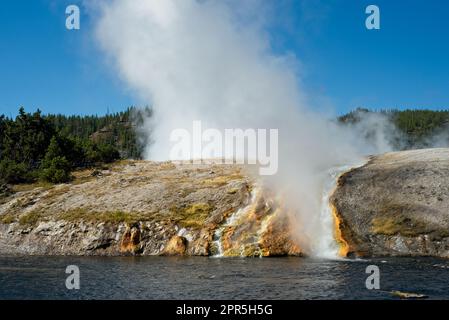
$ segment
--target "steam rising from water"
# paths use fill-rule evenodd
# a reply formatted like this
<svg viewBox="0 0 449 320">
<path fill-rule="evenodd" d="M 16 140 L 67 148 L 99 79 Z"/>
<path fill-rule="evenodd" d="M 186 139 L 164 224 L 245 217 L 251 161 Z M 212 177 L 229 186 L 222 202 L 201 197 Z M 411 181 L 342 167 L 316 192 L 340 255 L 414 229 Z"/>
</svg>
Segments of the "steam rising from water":
<svg viewBox="0 0 449 320">
<path fill-rule="evenodd" d="M 307 105 L 298 70 L 299 60 L 293 54 L 276 54 L 272 52 L 268 36 L 265 31 L 268 21 L 261 8 L 267 4 L 259 1 L 247 1 L 242 9 L 242 1 L 149 0 L 122 0 L 103 3 L 98 7 L 100 16 L 97 28 L 97 38 L 121 78 L 143 101 L 152 105 L 154 109 L 154 117 L 148 120 L 144 127 L 149 135 L 150 129 L 154 144 L 147 146 L 145 158 L 159 160 L 169 158 L 169 133 L 176 128 L 191 128 L 193 120 L 201 120 L 205 127 L 218 128 L 268 128 L 279 129 L 279 172 L 265 181 L 284 194 L 289 206 L 298 213 L 298 233 L 302 247 L 307 253 L 316 254 L 326 249 L 319 243 L 331 237 L 321 214 L 323 185 L 328 179 L 328 170 L 333 167 L 359 163 L 364 154 L 386 151 L 390 148 L 382 135 L 387 127 L 380 118 L 365 121 L 375 123 L 369 145 L 362 137 L 366 127 L 362 125 L 358 128 L 344 129 L 315 112 Z"/>
</svg>

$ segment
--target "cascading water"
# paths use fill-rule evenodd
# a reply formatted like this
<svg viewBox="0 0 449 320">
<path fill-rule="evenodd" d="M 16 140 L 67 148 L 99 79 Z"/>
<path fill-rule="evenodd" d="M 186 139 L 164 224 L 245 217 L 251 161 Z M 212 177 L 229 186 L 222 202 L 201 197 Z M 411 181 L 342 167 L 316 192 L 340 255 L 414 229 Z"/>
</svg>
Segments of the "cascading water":
<svg viewBox="0 0 449 320">
<path fill-rule="evenodd" d="M 333 168 L 327 172 L 323 187 L 323 191 L 321 197 L 321 206 L 319 219 L 320 223 L 319 239 L 314 251 L 318 257 L 331 259 L 335 259 L 339 258 L 339 245 L 335 238 L 335 226 L 334 215 L 331 207 L 329 203 L 329 199 L 335 187 L 338 176 L 349 169 L 351 167 L 345 166 L 341 167 Z"/>
<path fill-rule="evenodd" d="M 309 254 L 316 257 L 320 258 L 336 260 L 345 256 L 347 245 L 339 232 L 339 221 L 335 211 L 329 201 L 334 190 L 339 176 L 345 172 L 362 165 L 364 163 L 354 166 L 348 165 L 336 167 L 329 169 L 324 176 L 321 197 L 320 209 L 314 243 L 311 245 Z M 215 230 L 212 245 L 215 252 L 213 257 L 221 257 L 229 255 L 229 252 L 223 248 L 223 241 L 224 233 L 227 228 L 234 228 L 248 219 L 250 213 L 254 211 L 260 191 L 259 188 L 254 188 L 247 205 L 239 209 L 227 218 L 223 224 Z M 264 233 L 273 215 L 266 217 L 260 224 L 255 234 L 257 239 Z M 242 251 L 246 244 L 237 244 L 237 254 L 235 250 L 230 255 L 237 255 L 240 250 L 240 255 L 244 255 Z"/>
<path fill-rule="evenodd" d="M 320 223 L 319 240 L 314 249 L 315 254 L 317 257 L 329 259 L 341 259 L 341 247 L 336 238 L 337 236 L 337 230 L 338 226 L 336 222 L 337 218 L 329 201 L 334 190 L 339 176 L 345 172 L 360 166 L 364 164 L 360 164 L 355 166 L 348 166 L 348 165 L 332 168 L 327 172 L 323 186 L 323 191 L 321 196 Z"/>
</svg>

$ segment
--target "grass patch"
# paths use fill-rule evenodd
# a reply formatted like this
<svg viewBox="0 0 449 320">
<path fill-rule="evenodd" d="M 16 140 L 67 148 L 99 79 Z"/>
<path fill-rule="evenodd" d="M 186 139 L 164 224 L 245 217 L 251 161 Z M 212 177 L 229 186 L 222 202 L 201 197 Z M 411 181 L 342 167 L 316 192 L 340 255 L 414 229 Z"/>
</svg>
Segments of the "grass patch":
<svg viewBox="0 0 449 320">
<path fill-rule="evenodd" d="M 39 182 L 31 183 L 17 184 L 12 186 L 12 190 L 15 192 L 31 191 L 37 188 L 43 188 L 44 190 L 48 190 L 52 188 L 54 185 L 53 183 L 42 181 L 37 181 Z"/>
<path fill-rule="evenodd" d="M 7 214 L 3 216 L 0 221 L 1 221 L 2 224 L 10 224 L 14 222 L 15 220 L 15 219 L 14 215 L 11 214 Z"/>
<path fill-rule="evenodd" d="M 218 187 L 223 186 L 227 184 L 231 181 L 235 180 L 239 180 L 243 179 L 243 176 L 240 174 L 230 174 L 232 175 L 228 175 L 215 177 L 211 179 L 206 179 L 202 181 L 202 184 L 207 186 Z"/>
<path fill-rule="evenodd" d="M 171 208 L 172 218 L 179 223 L 184 227 L 189 228 L 193 228 L 195 229 L 203 227 L 207 218 L 209 217 L 214 208 L 210 205 L 206 203 L 196 203 L 190 205 L 186 207 L 175 207 Z"/>
<path fill-rule="evenodd" d="M 72 185 L 79 185 L 84 183 L 89 182 L 95 179 L 95 177 L 90 175 L 86 176 L 78 176 L 74 175 L 74 179 L 71 182 Z"/>
<path fill-rule="evenodd" d="M 136 213 L 132 213 L 119 211 L 113 211 L 115 212 L 111 212 L 101 213 L 99 217 L 101 221 L 116 223 L 124 222 L 129 223 L 129 224 L 138 222 L 138 221 L 143 219 L 143 218 L 140 214 Z"/>
<path fill-rule="evenodd" d="M 413 205 L 396 203 L 384 200 L 381 205 L 380 210 L 381 215 L 372 220 L 372 232 L 377 234 L 390 235 L 394 235 L 399 234 L 403 236 L 414 236 L 431 232 L 426 224 L 413 218 L 410 213 L 417 209 L 412 206 Z"/>
<path fill-rule="evenodd" d="M 27 226 L 26 225 L 30 226 L 34 226 L 43 216 L 44 215 L 40 212 L 36 211 L 32 211 L 30 212 L 25 214 L 19 217 L 19 224 L 23 226 Z"/>
<path fill-rule="evenodd" d="M 389 217 L 377 217 L 379 218 L 374 218 L 372 221 L 372 232 L 376 234 L 391 235 L 398 234 L 401 229 L 400 225 L 396 219 Z"/>
<path fill-rule="evenodd" d="M 118 172 L 122 171 L 125 167 L 130 165 L 133 166 L 137 163 L 138 163 L 138 161 L 126 159 L 122 159 L 114 162 L 110 164 L 109 169 L 110 171 L 114 172 Z"/>
<path fill-rule="evenodd" d="M 377 234 L 390 235 L 394 235 L 399 234 L 403 236 L 414 236 L 426 233 L 431 231 L 427 229 L 425 224 L 419 221 L 415 221 L 408 217 L 401 215 L 394 215 L 396 216 L 384 217 L 377 217 L 372 220 L 372 229 L 373 233 Z"/>
</svg>

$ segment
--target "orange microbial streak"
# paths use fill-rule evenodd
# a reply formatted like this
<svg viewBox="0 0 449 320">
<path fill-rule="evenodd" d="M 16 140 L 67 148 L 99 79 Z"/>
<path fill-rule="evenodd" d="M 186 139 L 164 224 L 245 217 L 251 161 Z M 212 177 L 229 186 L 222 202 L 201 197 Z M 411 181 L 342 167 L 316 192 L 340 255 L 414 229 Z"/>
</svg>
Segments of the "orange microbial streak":
<svg viewBox="0 0 449 320">
<path fill-rule="evenodd" d="M 347 257 L 347 256 L 349 252 L 349 246 L 345 239 L 343 237 L 342 232 L 340 227 L 341 225 L 341 220 L 337 211 L 337 208 L 332 204 L 330 204 L 331 208 L 334 218 L 335 231 L 334 233 L 335 239 L 337 242 L 340 248 L 338 254 L 342 257 Z"/>
</svg>

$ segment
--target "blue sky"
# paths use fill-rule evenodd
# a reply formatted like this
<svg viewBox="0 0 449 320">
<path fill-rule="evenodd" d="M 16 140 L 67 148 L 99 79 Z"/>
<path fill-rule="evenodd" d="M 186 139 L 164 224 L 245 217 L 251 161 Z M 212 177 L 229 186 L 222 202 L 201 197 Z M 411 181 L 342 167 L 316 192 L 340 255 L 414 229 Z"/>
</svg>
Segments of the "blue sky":
<svg viewBox="0 0 449 320">
<path fill-rule="evenodd" d="M 300 60 L 301 80 L 316 108 L 333 108 L 340 114 L 360 106 L 376 109 L 383 108 L 416 108 L 449 109 L 449 24 L 446 19 L 449 14 L 449 1 L 441 0 L 374 0 L 370 1 L 356 0 L 288 0 L 274 3 L 271 15 L 273 20 L 269 28 L 274 50 L 280 53 L 291 52 Z M 94 21 L 83 9 L 81 1 L 51 0 L 1 0 L 0 9 L 0 112 L 13 117 L 21 104 L 30 111 L 39 107 L 46 113 L 85 114 L 101 114 L 123 110 L 128 106 L 139 103 L 108 67 L 92 39 Z M 81 31 L 69 31 L 65 29 L 65 6 L 73 3 L 81 6 Z M 381 12 L 381 30 L 370 30 L 365 29 L 365 7 L 370 4 L 378 5 Z"/>
</svg>

